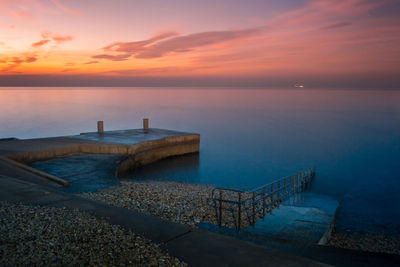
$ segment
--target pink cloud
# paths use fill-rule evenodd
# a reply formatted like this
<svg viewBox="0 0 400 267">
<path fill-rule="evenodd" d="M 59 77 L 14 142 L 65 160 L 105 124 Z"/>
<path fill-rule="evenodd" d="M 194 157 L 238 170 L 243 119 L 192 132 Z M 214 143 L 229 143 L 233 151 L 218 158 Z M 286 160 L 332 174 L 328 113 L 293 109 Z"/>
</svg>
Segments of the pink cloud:
<svg viewBox="0 0 400 267">
<path fill-rule="evenodd" d="M 74 39 L 73 36 L 67 35 L 61 35 L 55 34 L 47 31 L 43 31 L 42 30 L 41 35 L 43 39 L 47 39 L 49 38 L 58 43 L 58 44 L 73 40 Z"/>
<path fill-rule="evenodd" d="M 55 5 L 62 10 L 67 13 L 74 15 L 79 16 L 81 15 L 80 11 L 68 8 L 60 3 L 58 0 L 51 0 L 54 4 Z"/>
<path fill-rule="evenodd" d="M 335 23 L 324 26 L 318 29 L 323 30 L 329 30 L 333 29 L 340 28 L 348 26 L 349 26 L 353 23 L 347 22 L 338 22 L 340 23 Z"/>
<path fill-rule="evenodd" d="M 162 57 L 172 52 L 179 53 L 189 52 L 197 48 L 221 43 L 237 39 L 241 39 L 255 35 L 261 31 L 261 28 L 248 28 L 250 29 L 218 31 L 213 31 L 196 33 L 183 36 L 177 36 L 177 34 L 173 32 L 169 32 L 155 36 L 147 40 L 132 42 L 115 42 L 103 48 L 106 51 L 120 52 L 124 54 L 115 55 L 105 54 L 92 56 L 92 58 L 96 58 L 107 59 L 117 61 L 127 60 L 130 56 L 134 56 L 137 58 L 157 58 Z"/>
<path fill-rule="evenodd" d="M 30 12 L 18 10 L 19 11 L 13 10 L 9 11 L 8 10 L 8 14 L 17 18 L 22 19 L 30 20 L 34 20 L 35 18 Z"/>
<path fill-rule="evenodd" d="M 113 51 L 129 53 L 134 53 L 139 50 L 144 49 L 146 46 L 165 39 L 175 36 L 179 35 L 178 34 L 174 32 L 165 32 L 156 35 L 146 40 L 134 42 L 116 42 L 107 46 L 103 48 L 106 51 Z"/>
</svg>

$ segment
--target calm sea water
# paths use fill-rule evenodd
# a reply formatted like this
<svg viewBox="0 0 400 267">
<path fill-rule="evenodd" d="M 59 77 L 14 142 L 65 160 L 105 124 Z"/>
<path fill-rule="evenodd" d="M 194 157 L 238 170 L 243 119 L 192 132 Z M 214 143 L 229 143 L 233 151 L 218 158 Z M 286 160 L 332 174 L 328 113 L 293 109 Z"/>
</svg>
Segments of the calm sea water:
<svg viewBox="0 0 400 267">
<path fill-rule="evenodd" d="M 9 137 L 27 138 L 76 134 L 96 130 L 96 120 L 105 120 L 105 130 L 133 128 L 140 128 L 142 117 L 149 117 L 151 127 L 188 131 L 201 134 L 201 154 L 166 160 L 133 173 L 131 178 L 181 181 L 244 188 L 255 187 L 312 166 L 317 166 L 317 176 L 311 187 L 312 192 L 332 196 L 341 202 L 337 231 L 381 232 L 400 237 L 400 135 L 400 91 L 372 90 L 309 90 L 279 89 L 273 90 L 233 89 L 145 88 L 32 88 L 4 89 L 0 89 L 0 138 Z"/>
</svg>

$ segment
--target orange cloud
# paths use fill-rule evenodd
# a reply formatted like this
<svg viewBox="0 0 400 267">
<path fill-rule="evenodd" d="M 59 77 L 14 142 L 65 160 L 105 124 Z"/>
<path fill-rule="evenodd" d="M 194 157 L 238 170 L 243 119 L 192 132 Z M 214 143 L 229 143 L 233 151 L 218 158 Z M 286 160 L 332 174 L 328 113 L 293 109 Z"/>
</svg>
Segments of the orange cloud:
<svg viewBox="0 0 400 267">
<path fill-rule="evenodd" d="M 28 56 L 24 58 L 18 57 L 13 57 L 10 59 L 5 59 L 6 63 L 8 62 L 12 63 L 10 65 L 2 69 L 4 70 L 2 71 L 6 71 L 5 72 L 13 69 L 23 63 L 32 63 L 38 60 L 36 56 Z"/>
<path fill-rule="evenodd" d="M 96 60 L 94 61 L 90 61 L 83 63 L 86 64 L 96 64 L 100 62 Z"/>
<path fill-rule="evenodd" d="M 40 41 L 39 41 L 32 44 L 31 46 L 34 47 L 39 47 L 44 45 L 49 42 L 51 41 L 47 39 L 45 39 Z"/>
<path fill-rule="evenodd" d="M 65 35 L 65 36 L 54 34 L 50 32 L 46 31 L 42 31 L 41 34 L 41 35 L 43 39 L 47 39 L 49 38 L 53 40 L 58 43 L 62 43 L 64 42 L 73 40 L 73 37 L 69 35 Z"/>
<path fill-rule="evenodd" d="M 61 72 L 72 72 L 80 69 L 78 68 L 67 68 L 60 71 Z"/>
<path fill-rule="evenodd" d="M 92 58 L 99 59 L 107 59 L 113 61 L 124 61 L 128 59 L 131 55 L 129 54 L 114 55 L 104 54 L 98 54 L 100 55 L 96 55 L 92 56 Z"/>
</svg>

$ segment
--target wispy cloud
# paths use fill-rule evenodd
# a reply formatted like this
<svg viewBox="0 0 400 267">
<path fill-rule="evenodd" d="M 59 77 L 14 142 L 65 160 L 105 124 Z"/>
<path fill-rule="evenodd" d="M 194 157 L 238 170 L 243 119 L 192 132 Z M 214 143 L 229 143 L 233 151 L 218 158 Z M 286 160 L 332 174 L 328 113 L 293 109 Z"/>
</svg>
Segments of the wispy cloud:
<svg viewBox="0 0 400 267">
<path fill-rule="evenodd" d="M 106 51 L 113 51 L 129 53 L 135 53 L 135 52 L 145 48 L 145 47 L 158 41 L 160 41 L 171 37 L 178 36 L 178 33 L 174 32 L 164 32 L 154 36 L 149 39 L 133 42 L 116 42 L 106 46 L 103 49 Z"/>
<path fill-rule="evenodd" d="M 189 52 L 197 48 L 213 45 L 237 39 L 246 38 L 255 35 L 261 31 L 261 28 L 249 28 L 249 29 L 203 32 L 180 36 L 176 33 L 170 32 L 155 36 L 149 39 L 135 42 L 115 42 L 103 48 L 106 52 L 119 52 L 124 54 L 101 54 L 92 56 L 92 58 L 113 60 L 114 61 L 121 61 L 126 60 L 130 57 L 133 56 L 137 58 L 157 58 L 165 56 L 171 53 L 180 53 Z"/>
<path fill-rule="evenodd" d="M 10 63 L 9 65 L 4 68 L 2 70 L 6 72 L 11 70 L 23 63 L 32 63 L 37 61 L 37 57 L 35 56 L 28 56 L 23 58 L 21 57 L 13 57 L 5 59 L 5 63 Z"/>
<path fill-rule="evenodd" d="M 34 47 L 40 47 L 44 45 L 49 42 L 51 41 L 47 39 L 43 39 L 45 40 L 41 40 L 32 44 L 31 46 Z"/>
<path fill-rule="evenodd" d="M 42 38 L 45 39 L 51 39 L 58 43 L 61 43 L 73 40 L 74 39 L 73 36 L 67 35 L 63 35 L 55 34 L 51 32 L 47 31 L 42 31 L 41 34 Z"/>
<path fill-rule="evenodd" d="M 86 64 L 96 64 L 100 62 L 96 60 L 92 61 L 90 61 L 83 63 Z"/>
<path fill-rule="evenodd" d="M 107 59 L 113 61 L 124 61 L 128 59 L 131 55 L 129 54 L 112 55 L 106 54 L 98 54 L 100 55 L 96 55 L 92 56 L 92 58 L 97 59 Z"/>
<path fill-rule="evenodd" d="M 67 68 L 60 71 L 61 72 L 72 72 L 80 69 L 78 68 Z"/>
<path fill-rule="evenodd" d="M 341 28 L 352 25 L 352 23 L 350 22 L 337 22 L 339 23 L 335 23 L 324 26 L 319 28 L 321 30 L 329 30 L 339 28 Z"/>
<path fill-rule="evenodd" d="M 12 11 L 8 11 L 8 14 L 19 19 L 31 20 L 35 20 L 37 18 L 34 15 L 27 11 L 19 10 L 10 10 Z"/>
<path fill-rule="evenodd" d="M 62 4 L 57 0 L 51 0 L 57 7 L 65 12 L 76 16 L 80 16 L 81 14 L 81 12 L 77 10 L 68 8 Z"/>
</svg>

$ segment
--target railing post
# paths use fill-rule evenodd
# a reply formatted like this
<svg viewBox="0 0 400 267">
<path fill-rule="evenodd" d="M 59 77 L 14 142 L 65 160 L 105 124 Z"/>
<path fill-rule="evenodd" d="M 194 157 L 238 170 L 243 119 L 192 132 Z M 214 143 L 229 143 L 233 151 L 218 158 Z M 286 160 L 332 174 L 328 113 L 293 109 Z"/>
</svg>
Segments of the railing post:
<svg viewBox="0 0 400 267">
<path fill-rule="evenodd" d="M 277 200 L 280 201 L 280 180 L 278 180 L 277 196 Z"/>
<path fill-rule="evenodd" d="M 288 188 L 289 186 L 288 195 L 289 203 L 290 203 L 291 189 L 292 185 L 291 184 L 291 174 L 289 177 L 289 183 Z"/>
<path fill-rule="evenodd" d="M 252 197 L 252 203 L 253 201 L 252 206 L 252 212 L 253 210 L 252 215 L 252 224 L 254 228 L 255 222 L 255 193 L 253 190 Z"/>
<path fill-rule="evenodd" d="M 238 231 L 240 231 L 241 225 L 241 192 L 238 192 Z"/>
<path fill-rule="evenodd" d="M 265 201 L 266 189 L 267 188 L 263 187 L 263 217 L 265 217 Z"/>
<path fill-rule="evenodd" d="M 271 205 L 270 206 L 272 210 L 273 196 L 273 183 L 271 183 L 271 192 L 270 196 L 271 200 Z"/>
<path fill-rule="evenodd" d="M 301 192 L 300 189 L 301 184 L 300 183 L 300 178 L 301 180 L 300 176 L 300 172 L 298 172 L 297 177 L 297 182 L 298 192 L 297 190 L 298 193 Z"/>
<path fill-rule="evenodd" d="M 221 228 L 222 222 L 222 190 L 219 190 L 219 223 L 218 221 L 219 228 Z"/>
<path fill-rule="evenodd" d="M 295 199 L 296 189 L 296 176 L 297 178 L 296 173 L 293 178 L 293 191 L 294 197 Z"/>
<path fill-rule="evenodd" d="M 284 197 L 286 197 L 287 191 L 286 180 L 286 176 L 284 179 Z"/>
</svg>

